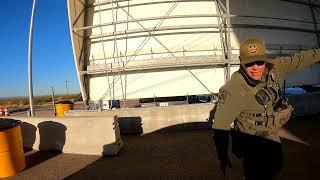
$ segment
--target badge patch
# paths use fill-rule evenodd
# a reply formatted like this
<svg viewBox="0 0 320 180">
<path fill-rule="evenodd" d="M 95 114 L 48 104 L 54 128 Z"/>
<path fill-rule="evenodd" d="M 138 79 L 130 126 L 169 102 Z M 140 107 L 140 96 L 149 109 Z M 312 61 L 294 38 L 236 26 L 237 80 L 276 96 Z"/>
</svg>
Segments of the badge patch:
<svg viewBox="0 0 320 180">
<path fill-rule="evenodd" d="M 249 54 L 256 54 L 258 51 L 258 47 L 254 44 L 252 44 L 248 46 L 248 50 Z"/>
<path fill-rule="evenodd" d="M 219 90 L 218 99 L 218 103 L 220 104 L 224 104 L 228 95 L 228 92 L 226 90 L 222 89 Z"/>
</svg>

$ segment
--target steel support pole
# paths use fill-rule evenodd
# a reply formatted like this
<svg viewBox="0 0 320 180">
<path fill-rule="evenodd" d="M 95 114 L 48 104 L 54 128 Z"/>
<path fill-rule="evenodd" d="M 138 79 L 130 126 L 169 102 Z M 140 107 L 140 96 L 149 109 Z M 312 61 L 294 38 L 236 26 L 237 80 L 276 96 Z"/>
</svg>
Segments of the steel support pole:
<svg viewBox="0 0 320 180">
<path fill-rule="evenodd" d="M 230 66 L 231 62 L 231 41 L 230 37 L 231 39 L 230 30 L 230 5 L 229 0 L 226 0 L 226 9 L 227 13 L 226 11 L 227 16 L 226 20 L 227 30 L 227 55 L 228 59 L 227 66 L 227 82 L 230 78 L 231 74 L 231 64 Z"/>
<path fill-rule="evenodd" d="M 33 91 L 32 74 L 32 48 L 33 30 L 34 16 L 35 10 L 36 0 L 33 0 L 32 12 L 31 16 L 30 25 L 29 37 L 28 52 L 28 73 L 29 91 L 29 101 L 30 107 L 31 117 L 35 116 L 34 110 L 33 97 Z"/>
</svg>

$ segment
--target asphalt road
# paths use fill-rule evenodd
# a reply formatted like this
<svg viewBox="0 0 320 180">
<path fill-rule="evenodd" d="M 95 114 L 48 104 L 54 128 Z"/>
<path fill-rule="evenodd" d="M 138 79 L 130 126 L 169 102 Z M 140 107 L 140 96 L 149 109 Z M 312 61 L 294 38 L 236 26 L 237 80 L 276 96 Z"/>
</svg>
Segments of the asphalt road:
<svg viewBox="0 0 320 180">
<path fill-rule="evenodd" d="M 231 160 L 234 168 L 228 170 L 228 176 L 224 178 L 219 171 L 211 130 L 207 129 L 190 130 L 189 131 L 174 127 L 170 127 L 163 130 L 140 136 L 127 135 L 122 137 L 124 145 L 118 156 L 112 157 L 91 156 L 87 155 L 65 154 L 57 152 L 40 152 L 32 151 L 26 153 L 27 169 L 20 173 L 9 179 L 85 179 L 136 180 L 203 180 L 224 179 L 239 180 L 242 176 L 242 168 L 241 163 L 235 156 L 231 155 Z M 292 141 L 283 139 L 284 159 L 284 168 L 277 180 L 315 180 L 320 179 L 320 174 L 318 170 L 320 159 L 320 130 L 320 115 L 290 120 L 286 128 L 312 145 L 308 147 Z"/>
</svg>

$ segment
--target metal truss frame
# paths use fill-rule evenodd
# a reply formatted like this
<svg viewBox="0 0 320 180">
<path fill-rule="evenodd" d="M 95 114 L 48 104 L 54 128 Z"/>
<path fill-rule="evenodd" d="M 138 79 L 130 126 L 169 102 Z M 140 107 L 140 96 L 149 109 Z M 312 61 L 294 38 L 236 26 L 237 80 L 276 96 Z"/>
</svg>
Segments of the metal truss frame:
<svg viewBox="0 0 320 180">
<path fill-rule="evenodd" d="M 104 57 L 96 60 L 114 59 L 114 64 L 118 64 L 118 66 L 113 65 L 113 69 L 107 68 L 109 64 L 104 64 L 105 70 L 98 69 L 95 73 L 94 69 L 86 70 L 89 66 L 89 58 L 85 48 L 81 49 L 81 56 L 84 60 L 83 64 L 86 66 L 82 71 L 79 71 L 82 76 L 87 77 L 96 74 L 105 74 L 109 77 L 109 72 L 112 76 L 112 80 L 108 82 L 109 88 L 101 99 L 103 99 L 108 95 L 112 100 L 114 97 L 114 86 L 117 81 L 121 80 L 122 90 L 124 100 L 126 97 L 126 86 L 127 82 L 122 83 L 122 75 L 126 74 L 125 72 L 129 70 L 134 71 L 130 66 L 126 67 L 129 62 L 134 60 L 138 55 L 148 55 L 144 53 L 139 53 L 148 41 L 152 38 L 160 44 L 167 51 L 162 54 L 169 54 L 173 59 L 178 58 L 175 54 L 182 51 L 169 50 L 157 37 L 167 35 L 182 34 L 186 33 L 191 34 L 195 33 L 204 35 L 210 33 L 219 33 L 222 51 L 221 61 L 211 62 L 207 62 L 208 66 L 217 65 L 225 67 L 226 81 L 230 79 L 230 66 L 235 62 L 231 53 L 231 28 L 248 28 L 271 29 L 280 29 L 292 31 L 299 31 L 316 34 L 318 45 L 320 48 L 320 41 L 318 25 L 315 16 L 315 11 L 319 12 L 320 5 L 317 4 L 318 0 L 310 0 L 306 1 L 298 0 L 280 0 L 292 3 L 296 3 L 309 6 L 312 15 L 313 21 L 306 21 L 282 18 L 241 15 L 230 15 L 230 0 L 164 0 L 166 1 L 155 0 L 151 2 L 139 3 L 132 4 L 130 0 L 99 0 L 95 2 L 76 0 L 82 4 L 84 7 L 72 23 L 72 32 L 83 40 L 83 48 L 86 47 L 87 43 L 101 43 L 109 41 L 114 41 L 114 52 L 112 57 L 107 57 L 103 51 Z M 231 24 L 230 19 L 234 17 L 270 19 L 301 22 L 304 23 L 312 23 L 315 29 L 306 29 L 287 27 L 260 25 Z M 215 3 L 217 9 L 217 13 L 211 14 L 169 15 L 177 4 L 184 2 L 211 2 Z M 129 7 L 150 5 L 153 4 L 173 4 L 165 15 L 156 17 L 138 18 L 133 17 L 129 11 Z M 172 26 L 161 26 L 163 22 L 168 19 L 203 18 L 205 17 L 212 18 L 218 18 L 218 24 L 206 25 L 200 24 L 194 25 Z M 117 51 L 117 41 L 123 39 L 127 40 L 131 38 L 136 38 L 141 37 L 145 38 L 143 42 L 136 49 L 133 54 L 127 54 L 127 49 L 124 54 Z M 98 13 L 100 18 L 100 23 L 96 25 L 90 25 L 85 22 L 84 27 L 75 27 L 75 25 L 80 18 L 87 13 L 89 8 L 97 8 L 93 12 Z M 194 67 L 204 67 L 204 64 L 198 65 L 193 62 L 184 61 L 185 65 L 177 64 L 176 68 L 183 68 L 188 71 L 200 84 L 210 92 L 210 90 L 201 82 L 199 78 L 194 75 L 190 69 Z M 136 22 L 142 28 L 123 31 L 117 31 L 117 24 L 127 24 Z M 101 23 L 101 17 L 100 12 L 108 10 L 112 10 L 113 17 L 111 22 L 105 23 Z M 127 16 L 127 20 L 120 20 L 119 22 L 113 12 L 117 10 L 122 10 Z M 152 28 L 146 28 L 140 23 L 145 21 L 158 21 L 157 25 Z M 173 62 L 169 67 L 159 64 L 149 68 L 153 70 L 158 69 L 159 70 L 167 68 L 175 68 L 175 64 Z M 103 33 L 101 29 L 105 26 L 114 26 L 114 33 Z M 85 32 L 96 28 L 100 28 L 100 34 L 87 36 Z M 111 8 L 100 8 L 104 5 L 111 5 Z M 188 52 L 193 50 L 185 50 L 184 48 L 183 53 Z M 150 54 L 156 54 L 151 49 Z M 144 70 L 149 66 L 141 68 Z M 173 32 L 168 32 L 168 30 L 173 30 Z M 89 95 L 87 91 L 85 96 Z M 114 73 L 118 70 L 118 74 Z M 79 84 L 87 84 L 83 82 Z"/>
</svg>

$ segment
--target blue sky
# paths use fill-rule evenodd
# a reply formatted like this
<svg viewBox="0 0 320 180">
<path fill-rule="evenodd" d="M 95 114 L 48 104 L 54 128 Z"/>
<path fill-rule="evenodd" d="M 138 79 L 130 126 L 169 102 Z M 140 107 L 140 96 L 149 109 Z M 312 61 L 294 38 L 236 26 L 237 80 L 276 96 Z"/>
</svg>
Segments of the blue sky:
<svg viewBox="0 0 320 180">
<path fill-rule="evenodd" d="M 68 83 L 69 93 L 80 93 L 79 85 L 73 58 L 71 40 L 69 30 L 67 4 L 67 0 L 37 0 L 35 17 L 34 21 L 33 48 L 33 83 L 34 95 L 41 95 L 50 94 L 50 87 L 53 86 L 56 94 L 66 94 L 66 89 L 65 80 L 72 81 Z M 1 25 L 0 32 L 1 36 L 0 51 L 1 55 L 0 74 L 1 79 L 0 88 L 0 97 L 28 96 L 28 41 L 30 21 L 33 0 L 2 0 L 0 8 L 0 19 Z"/>
</svg>

